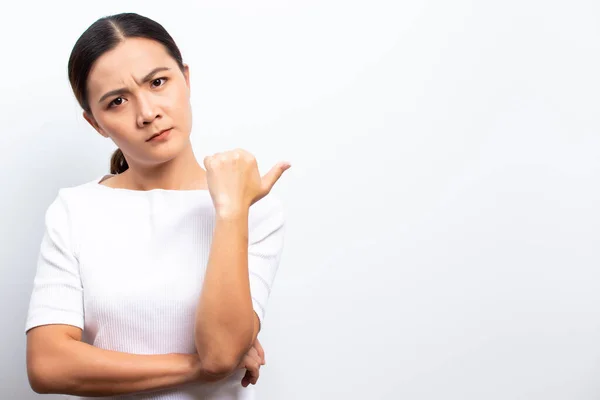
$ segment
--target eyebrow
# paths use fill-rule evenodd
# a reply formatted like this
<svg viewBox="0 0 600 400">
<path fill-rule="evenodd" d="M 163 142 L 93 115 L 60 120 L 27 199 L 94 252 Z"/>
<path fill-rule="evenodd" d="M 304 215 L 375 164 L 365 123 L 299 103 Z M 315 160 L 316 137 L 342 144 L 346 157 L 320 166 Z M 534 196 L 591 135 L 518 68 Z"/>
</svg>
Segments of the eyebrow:
<svg viewBox="0 0 600 400">
<path fill-rule="evenodd" d="M 167 67 L 158 67 L 155 68 L 141 79 L 138 82 L 140 85 L 149 81 L 150 81 L 155 74 L 162 71 L 167 71 L 171 69 Z M 128 92 L 127 88 L 120 88 L 108 92 L 103 95 L 98 102 L 99 103 L 103 102 L 107 98 L 114 95 L 126 93 Z"/>
</svg>

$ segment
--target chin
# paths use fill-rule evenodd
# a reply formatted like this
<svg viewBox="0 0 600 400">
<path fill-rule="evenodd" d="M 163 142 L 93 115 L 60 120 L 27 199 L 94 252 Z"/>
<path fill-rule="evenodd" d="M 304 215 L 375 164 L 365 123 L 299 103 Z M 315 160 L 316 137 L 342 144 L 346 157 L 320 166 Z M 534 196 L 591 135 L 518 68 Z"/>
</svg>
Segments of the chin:
<svg viewBox="0 0 600 400">
<path fill-rule="evenodd" d="M 181 154 L 191 145 L 189 139 L 186 137 L 171 137 L 169 141 L 162 144 L 154 149 L 152 156 L 153 159 L 158 162 L 166 162 L 171 160 L 175 158 Z"/>
</svg>

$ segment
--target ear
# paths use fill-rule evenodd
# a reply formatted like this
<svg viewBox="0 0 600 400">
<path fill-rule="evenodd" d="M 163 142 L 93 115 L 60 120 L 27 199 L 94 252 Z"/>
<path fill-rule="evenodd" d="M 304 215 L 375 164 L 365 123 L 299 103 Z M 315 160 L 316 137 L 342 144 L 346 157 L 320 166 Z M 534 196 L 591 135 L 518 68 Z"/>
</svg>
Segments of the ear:
<svg viewBox="0 0 600 400">
<path fill-rule="evenodd" d="M 183 64 L 184 66 L 183 72 L 186 84 L 188 88 L 188 91 L 190 88 L 189 71 L 189 65 L 187 64 Z"/>
<path fill-rule="evenodd" d="M 93 116 L 89 115 L 85 110 L 83 114 L 84 119 L 101 135 L 106 138 L 108 138 L 108 136 L 97 123 Z"/>
</svg>

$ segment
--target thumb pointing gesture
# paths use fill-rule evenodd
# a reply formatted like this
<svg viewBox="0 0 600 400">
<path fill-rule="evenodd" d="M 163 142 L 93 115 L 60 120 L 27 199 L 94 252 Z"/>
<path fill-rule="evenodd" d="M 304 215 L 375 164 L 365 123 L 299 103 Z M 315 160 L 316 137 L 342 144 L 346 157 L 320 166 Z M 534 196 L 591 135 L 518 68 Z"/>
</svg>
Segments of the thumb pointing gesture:
<svg viewBox="0 0 600 400">
<path fill-rule="evenodd" d="M 289 162 L 279 162 L 267 173 L 261 177 L 255 157 L 244 149 L 236 149 L 205 157 L 204 162 L 209 190 L 215 207 L 219 213 L 224 214 L 238 213 L 241 209 L 247 211 L 248 207 L 268 194 L 284 172 L 291 166 Z"/>
<path fill-rule="evenodd" d="M 271 170 L 264 175 L 261 180 L 262 181 L 261 185 L 262 191 L 262 197 L 266 196 L 271 190 L 274 185 L 279 179 L 285 171 L 291 167 L 290 163 L 284 162 L 280 162 L 270 169 Z"/>
</svg>

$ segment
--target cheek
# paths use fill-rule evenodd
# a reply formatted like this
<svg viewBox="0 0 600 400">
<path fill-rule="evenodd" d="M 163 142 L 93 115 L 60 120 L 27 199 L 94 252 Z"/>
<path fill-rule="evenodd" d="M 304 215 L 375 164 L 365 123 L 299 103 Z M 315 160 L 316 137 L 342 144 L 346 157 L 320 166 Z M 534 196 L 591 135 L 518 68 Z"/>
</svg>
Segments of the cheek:
<svg viewBox="0 0 600 400">
<path fill-rule="evenodd" d="M 191 105 L 186 90 L 182 90 L 178 92 L 176 97 L 174 97 L 174 102 L 171 108 L 171 115 L 175 120 L 175 124 L 184 124 L 189 125 L 191 117 Z"/>
<path fill-rule="evenodd" d="M 128 135 L 126 134 L 127 130 L 127 125 L 129 125 L 125 123 L 126 116 L 114 116 L 107 120 L 106 125 L 106 129 L 110 134 L 113 139 L 120 141 L 126 140 Z"/>
<path fill-rule="evenodd" d="M 178 90 L 174 97 L 175 98 L 175 102 L 176 110 L 179 112 L 183 111 L 187 108 L 189 101 L 187 96 L 187 92 L 183 89 L 179 89 L 181 90 Z"/>
<path fill-rule="evenodd" d="M 124 110 L 122 112 L 114 113 L 109 116 L 104 116 L 101 126 L 102 126 L 104 130 L 115 143 L 119 147 L 127 148 L 132 136 L 131 132 L 132 124 L 131 122 L 135 117 Z"/>
</svg>

